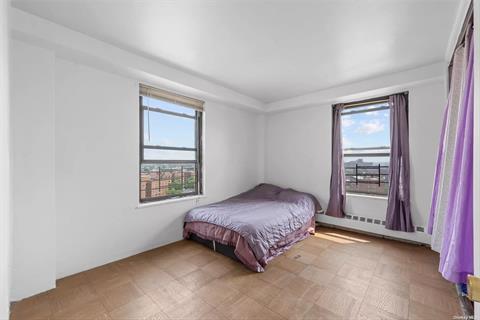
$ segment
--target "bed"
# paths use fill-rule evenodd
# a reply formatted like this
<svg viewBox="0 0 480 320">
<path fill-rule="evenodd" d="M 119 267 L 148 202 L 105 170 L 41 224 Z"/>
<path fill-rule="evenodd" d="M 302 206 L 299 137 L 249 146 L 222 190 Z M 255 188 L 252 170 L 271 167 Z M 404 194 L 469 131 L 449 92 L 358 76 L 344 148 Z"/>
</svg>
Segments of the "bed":
<svg viewBox="0 0 480 320">
<path fill-rule="evenodd" d="M 192 209 L 185 215 L 184 231 L 183 238 L 197 241 L 223 254 L 240 261 L 248 268 L 256 272 L 263 272 L 265 267 L 272 259 L 288 250 L 294 244 L 304 239 L 315 231 L 315 212 L 322 210 L 320 204 L 315 197 L 310 194 L 282 188 L 269 184 L 260 184 L 253 189 L 223 201 Z"/>
</svg>

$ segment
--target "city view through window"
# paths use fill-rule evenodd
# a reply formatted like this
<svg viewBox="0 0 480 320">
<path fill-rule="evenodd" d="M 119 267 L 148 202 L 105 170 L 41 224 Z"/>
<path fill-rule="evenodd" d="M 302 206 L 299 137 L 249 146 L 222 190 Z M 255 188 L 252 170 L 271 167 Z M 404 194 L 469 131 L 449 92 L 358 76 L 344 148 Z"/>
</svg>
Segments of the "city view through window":
<svg viewBox="0 0 480 320">
<path fill-rule="evenodd" d="M 140 96 L 141 110 L 141 134 L 140 187 L 140 202 L 155 201 L 175 197 L 200 194 L 199 177 L 200 160 L 199 155 L 199 130 L 201 118 L 201 112 L 191 108 L 146 96 Z"/>
<path fill-rule="evenodd" d="M 342 113 L 342 137 L 346 182 L 346 191 L 352 193 L 357 193 L 383 195 L 388 195 L 389 183 L 390 135 L 390 110 L 388 106 L 388 102 L 383 102 L 355 107 L 346 108 Z"/>
</svg>

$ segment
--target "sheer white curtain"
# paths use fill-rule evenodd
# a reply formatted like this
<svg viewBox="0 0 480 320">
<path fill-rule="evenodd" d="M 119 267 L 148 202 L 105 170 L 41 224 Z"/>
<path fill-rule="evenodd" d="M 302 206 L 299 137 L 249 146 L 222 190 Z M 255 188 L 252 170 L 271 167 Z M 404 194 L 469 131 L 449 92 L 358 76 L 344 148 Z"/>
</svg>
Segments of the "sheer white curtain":
<svg viewBox="0 0 480 320">
<path fill-rule="evenodd" d="M 434 223 L 432 229 L 432 239 L 431 246 L 433 250 L 440 252 L 443 238 L 444 217 L 446 212 L 451 182 L 452 165 L 453 161 L 452 157 L 455 143 L 458 119 L 458 114 L 460 107 L 461 99 L 463 92 L 465 73 L 466 67 L 467 53 L 464 46 L 457 48 L 454 57 L 451 78 L 449 97 L 447 107 L 447 116 L 444 131 L 443 146 L 439 147 L 444 150 L 441 155 L 443 164 L 440 168 L 438 186 L 438 197 L 434 199 L 435 203 L 432 203 L 432 207 L 436 208 Z"/>
</svg>

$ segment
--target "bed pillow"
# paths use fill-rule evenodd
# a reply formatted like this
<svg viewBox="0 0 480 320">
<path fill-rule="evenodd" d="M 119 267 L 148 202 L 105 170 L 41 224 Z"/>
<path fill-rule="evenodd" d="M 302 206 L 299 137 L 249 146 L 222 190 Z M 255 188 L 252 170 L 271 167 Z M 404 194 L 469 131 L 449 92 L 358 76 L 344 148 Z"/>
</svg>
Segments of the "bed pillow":
<svg viewBox="0 0 480 320">
<path fill-rule="evenodd" d="M 292 203 L 299 204 L 303 202 L 308 201 L 308 202 L 312 201 L 315 209 L 315 211 L 319 211 L 322 209 L 319 202 L 318 201 L 313 195 L 307 193 L 301 192 L 291 189 L 284 189 L 283 191 L 279 192 L 276 198 L 277 200 Z"/>
<path fill-rule="evenodd" d="M 283 189 L 277 186 L 270 184 L 263 183 L 258 185 L 252 189 L 246 192 L 241 195 L 242 198 L 259 199 L 265 199 L 276 200 L 278 195 Z"/>
<path fill-rule="evenodd" d="M 305 194 L 296 191 L 292 189 L 283 189 L 277 196 L 277 200 L 287 202 L 294 203 L 298 203 L 305 200 L 306 196 Z"/>
</svg>

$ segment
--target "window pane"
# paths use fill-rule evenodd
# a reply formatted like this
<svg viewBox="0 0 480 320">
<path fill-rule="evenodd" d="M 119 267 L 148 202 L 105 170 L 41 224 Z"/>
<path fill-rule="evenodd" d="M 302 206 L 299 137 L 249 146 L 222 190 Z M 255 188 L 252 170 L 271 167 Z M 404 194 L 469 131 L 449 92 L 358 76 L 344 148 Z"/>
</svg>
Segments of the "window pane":
<svg viewBox="0 0 480 320">
<path fill-rule="evenodd" d="M 364 113 L 360 113 L 342 116 L 342 126 L 343 148 L 362 147 L 362 148 L 369 147 L 373 147 L 390 146 L 390 111 L 388 110 L 382 110 Z"/>
<path fill-rule="evenodd" d="M 147 160 L 196 160 L 196 151 L 192 151 L 170 150 L 148 149 L 144 148 L 144 159 Z"/>
<path fill-rule="evenodd" d="M 178 105 L 173 103 L 144 96 L 142 96 L 143 104 L 144 106 L 160 108 L 167 111 L 170 111 L 178 113 L 185 114 L 192 116 L 195 116 L 195 110 L 191 108 Z"/>
<path fill-rule="evenodd" d="M 140 201 L 147 201 L 151 199 L 180 196 L 188 194 L 194 194 L 196 191 L 197 182 L 196 169 L 196 164 L 142 164 L 141 167 L 140 194 Z"/>
<path fill-rule="evenodd" d="M 151 145 L 195 148 L 195 119 L 186 118 L 152 111 L 143 111 L 144 145 Z"/>
<path fill-rule="evenodd" d="M 140 147 L 142 153 L 140 165 L 140 202 L 158 201 L 173 197 L 177 197 L 202 193 L 201 181 L 198 181 L 197 175 L 202 175 L 196 171 L 201 170 L 200 158 L 197 148 L 201 142 L 197 131 L 201 126 L 202 117 L 197 117 L 201 112 L 189 107 L 154 98 L 143 96 L 141 93 L 140 98 L 141 107 L 139 111 L 143 126 L 140 130 L 140 136 L 143 143 Z"/>
<path fill-rule="evenodd" d="M 388 101 L 383 103 L 372 104 L 361 106 L 360 106 L 350 109 L 345 110 L 344 113 L 347 113 L 351 111 L 356 111 L 354 112 L 362 111 L 366 111 L 382 107 L 389 107 Z M 372 112 L 374 112 L 373 110 Z"/>
<path fill-rule="evenodd" d="M 346 181 L 346 190 L 349 192 L 388 195 L 389 183 L 388 179 L 389 167 L 390 141 L 390 109 L 342 115 L 342 131 L 344 158 Z M 349 109 L 348 111 L 363 111 L 387 105 L 385 104 L 377 104 Z"/>
<path fill-rule="evenodd" d="M 365 155 L 366 156 L 382 157 L 390 152 L 390 150 L 389 146 L 382 146 L 380 147 L 366 147 L 368 148 L 356 147 L 344 148 L 344 157 L 352 157 Z"/>
<path fill-rule="evenodd" d="M 389 157 L 370 157 L 361 156 L 357 157 L 344 157 L 345 166 L 346 186 L 346 191 L 351 192 L 387 195 L 389 186 Z"/>
</svg>

